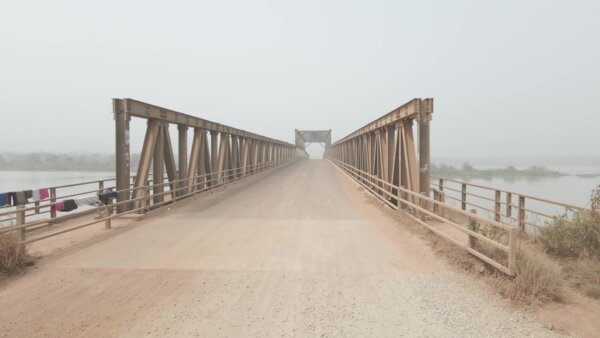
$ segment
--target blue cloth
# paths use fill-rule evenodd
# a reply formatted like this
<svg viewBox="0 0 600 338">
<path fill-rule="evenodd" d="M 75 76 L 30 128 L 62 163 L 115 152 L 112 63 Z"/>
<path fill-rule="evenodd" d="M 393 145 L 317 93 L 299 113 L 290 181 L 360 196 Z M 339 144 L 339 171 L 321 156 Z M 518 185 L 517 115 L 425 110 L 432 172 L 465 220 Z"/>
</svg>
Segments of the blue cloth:
<svg viewBox="0 0 600 338">
<path fill-rule="evenodd" d="M 10 197 L 10 193 L 0 193 L 0 206 L 10 205 L 11 204 Z"/>
</svg>

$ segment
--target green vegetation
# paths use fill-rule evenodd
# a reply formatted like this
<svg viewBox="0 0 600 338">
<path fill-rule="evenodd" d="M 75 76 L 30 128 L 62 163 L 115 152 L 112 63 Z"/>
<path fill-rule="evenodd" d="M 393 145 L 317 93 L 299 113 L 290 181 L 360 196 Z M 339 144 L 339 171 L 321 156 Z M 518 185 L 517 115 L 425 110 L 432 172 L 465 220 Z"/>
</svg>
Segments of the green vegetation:
<svg viewBox="0 0 600 338">
<path fill-rule="evenodd" d="M 554 222 L 541 230 L 538 242 L 545 251 L 556 259 L 562 267 L 562 275 L 569 286 L 592 298 L 600 299 L 600 185 L 592 193 L 590 204 L 591 210 L 578 212 L 570 219 L 564 216 L 555 218 Z"/>
<path fill-rule="evenodd" d="M 570 219 L 565 216 L 556 217 L 553 223 L 541 229 L 539 239 L 539 241 L 548 253 L 563 258 L 574 258 L 583 257 L 600 259 L 600 185 L 592 193 L 590 204 L 592 210 L 580 211 L 575 213 Z"/>
<path fill-rule="evenodd" d="M 532 166 L 526 169 L 519 170 L 512 166 L 499 169 L 477 169 L 468 163 L 466 161 L 460 169 L 449 165 L 443 164 L 438 165 L 432 164 L 431 167 L 431 175 L 452 178 L 490 178 L 494 177 L 515 178 L 551 177 L 555 177 L 568 176 L 566 174 L 550 170 L 542 166 Z"/>
</svg>

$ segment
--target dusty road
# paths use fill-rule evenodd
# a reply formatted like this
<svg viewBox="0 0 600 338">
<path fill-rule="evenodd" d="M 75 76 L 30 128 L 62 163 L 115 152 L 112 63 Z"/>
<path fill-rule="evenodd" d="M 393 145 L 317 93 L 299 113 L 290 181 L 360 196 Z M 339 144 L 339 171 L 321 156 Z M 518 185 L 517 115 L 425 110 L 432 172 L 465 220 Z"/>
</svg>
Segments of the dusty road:
<svg viewBox="0 0 600 338">
<path fill-rule="evenodd" d="M 346 177 L 326 161 L 304 161 L 270 175 L 258 183 L 244 183 L 160 215 L 137 222 L 126 231 L 41 260 L 37 268 L 0 288 L 0 336 L 12 337 L 125 336 L 248 336 L 263 337 L 268 336 L 479 337 L 556 336 L 530 316 L 512 309 L 483 285 L 445 266 L 443 260 L 433 255 L 427 245 L 368 203 L 365 195 Z"/>
</svg>

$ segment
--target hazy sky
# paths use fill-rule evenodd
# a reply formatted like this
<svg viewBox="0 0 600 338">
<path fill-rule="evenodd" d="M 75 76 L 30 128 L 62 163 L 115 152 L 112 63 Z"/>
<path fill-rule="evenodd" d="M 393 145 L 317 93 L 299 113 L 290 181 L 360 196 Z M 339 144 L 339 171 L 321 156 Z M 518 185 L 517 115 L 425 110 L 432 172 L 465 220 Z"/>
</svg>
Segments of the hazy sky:
<svg viewBox="0 0 600 338">
<path fill-rule="evenodd" d="M 130 97 L 293 143 L 294 129 L 332 129 L 335 140 L 415 97 L 435 97 L 435 109 L 432 130 L 432 157 L 473 156 L 600 155 L 600 1 L 210 1 L 2 1 L 0 16 L 0 151 L 114 152 L 114 129 L 110 99 Z M 143 122 L 131 125 L 133 142 L 143 137 Z"/>
</svg>

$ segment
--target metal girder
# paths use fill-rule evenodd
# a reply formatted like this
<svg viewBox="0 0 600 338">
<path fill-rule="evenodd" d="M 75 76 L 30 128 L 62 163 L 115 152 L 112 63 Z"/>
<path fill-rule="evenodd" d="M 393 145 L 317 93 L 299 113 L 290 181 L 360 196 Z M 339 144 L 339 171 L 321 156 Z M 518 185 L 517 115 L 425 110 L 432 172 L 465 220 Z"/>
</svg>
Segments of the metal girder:
<svg viewBox="0 0 600 338">
<path fill-rule="evenodd" d="M 323 144 L 325 149 L 324 157 L 327 155 L 327 151 L 331 144 L 331 130 L 301 130 L 295 129 L 295 141 L 296 147 L 304 151 L 307 156 L 309 156 L 306 150 L 306 146 L 315 143 Z"/>
<path fill-rule="evenodd" d="M 135 178 L 133 194 L 134 199 L 142 195 L 142 191 L 141 188 L 147 184 L 150 167 L 155 148 L 156 142 L 159 132 L 159 121 L 155 120 L 148 120 L 148 124 L 138 167 Z"/>
<path fill-rule="evenodd" d="M 293 147 L 292 144 L 263 136 L 200 118 L 189 115 L 172 110 L 129 98 L 121 99 L 124 103 L 124 111 L 131 116 L 149 119 L 154 119 L 176 124 L 202 128 L 206 130 L 229 134 L 276 144 L 280 144 Z"/>
<path fill-rule="evenodd" d="M 414 195 L 408 195 L 391 186 L 402 187 L 418 194 L 429 195 L 429 124 L 433 110 L 433 99 L 414 99 L 400 107 L 332 144 L 327 151 L 327 156 L 360 170 L 366 184 L 375 190 L 388 192 L 387 200 L 395 200 L 397 204 L 399 199 L 414 201 Z M 418 122 L 418 145 L 415 141 L 413 134 L 413 121 Z"/>
<path fill-rule="evenodd" d="M 403 119 L 419 119 L 421 111 L 428 116 L 433 113 L 433 99 L 431 98 L 423 99 L 415 98 L 381 117 L 369 123 L 343 138 L 335 142 L 333 145 L 341 143 L 358 136 L 375 130 Z"/>
<path fill-rule="evenodd" d="M 150 200 L 141 196 L 147 196 L 152 188 L 152 204 L 162 204 L 164 200 L 164 175 L 166 170 L 172 200 L 198 190 L 202 190 L 216 184 L 224 183 L 269 167 L 277 165 L 283 160 L 296 156 L 294 145 L 174 111 L 132 99 L 113 99 L 113 110 L 115 122 L 116 157 L 116 167 L 118 202 L 126 202 L 133 196 L 136 200 L 136 205 L 143 204 L 144 211 Z M 131 189 L 130 180 L 129 122 L 132 116 L 147 119 L 147 128 L 138 169 Z M 170 123 L 178 125 L 177 159 L 171 142 L 169 128 Z M 191 126 L 194 131 L 192 147 L 188 162 L 187 133 Z M 132 203 L 118 203 L 117 213 L 125 212 L 132 209 Z M 154 187 L 148 187 L 150 167 L 154 172 L 152 179 Z"/>
</svg>

